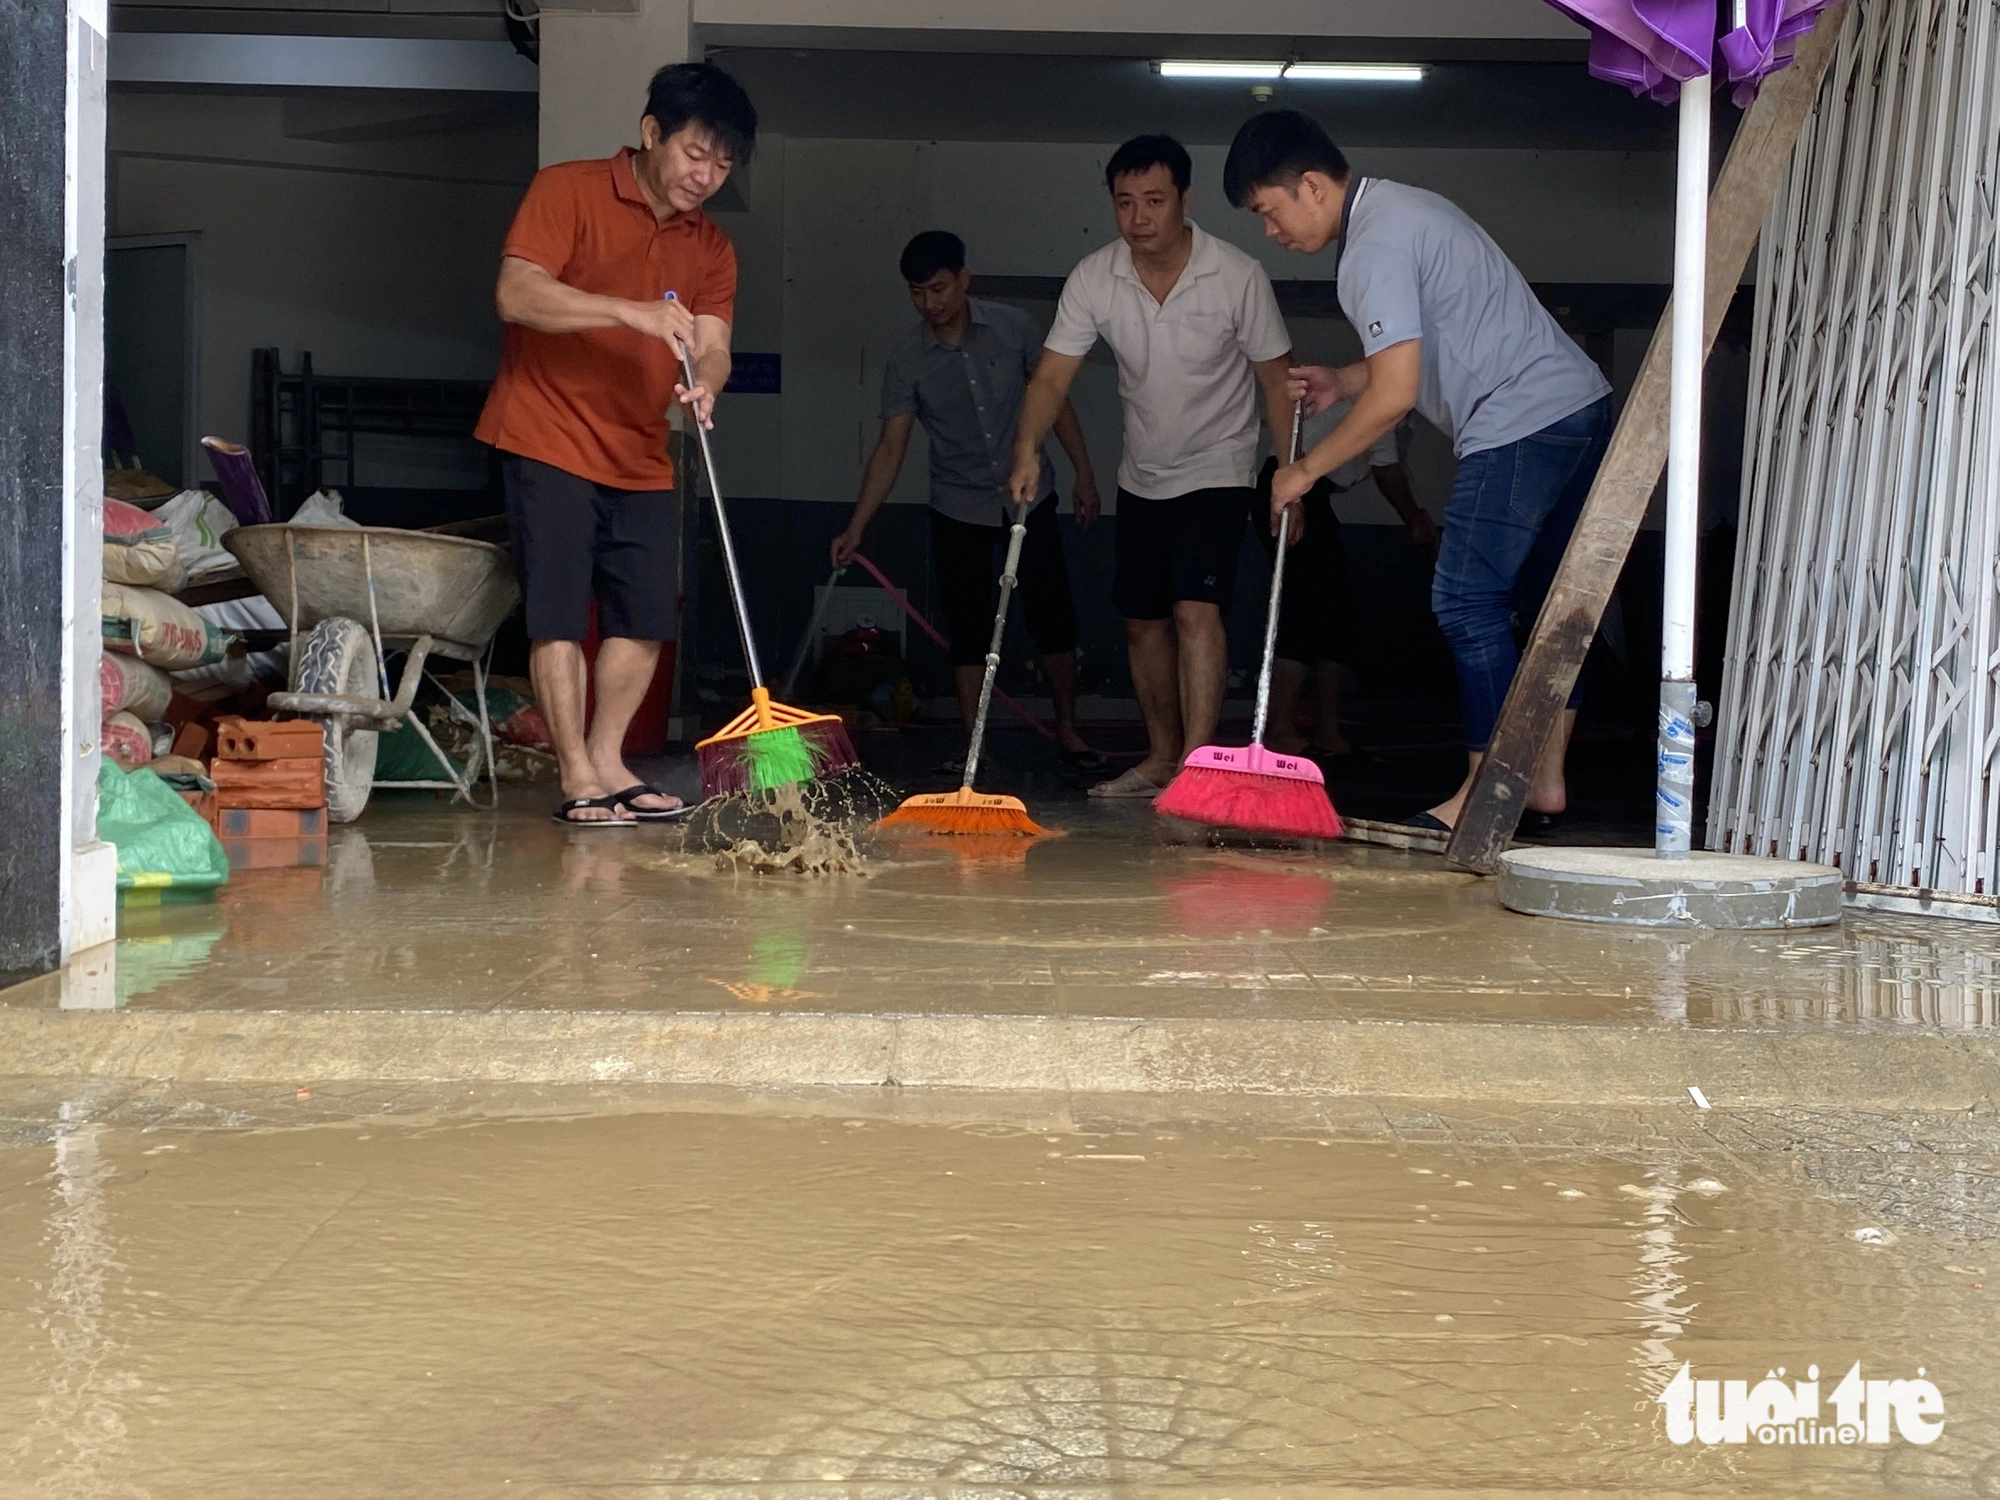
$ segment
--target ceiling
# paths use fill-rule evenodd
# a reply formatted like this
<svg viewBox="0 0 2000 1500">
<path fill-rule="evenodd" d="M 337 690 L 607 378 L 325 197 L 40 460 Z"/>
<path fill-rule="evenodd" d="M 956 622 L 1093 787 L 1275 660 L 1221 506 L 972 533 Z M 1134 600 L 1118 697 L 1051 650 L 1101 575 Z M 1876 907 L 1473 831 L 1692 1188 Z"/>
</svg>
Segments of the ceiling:
<svg viewBox="0 0 2000 1500">
<path fill-rule="evenodd" d="M 1321 120 L 1338 142 L 1355 146 L 1672 151 L 1675 141 L 1674 114 L 1588 77 L 1581 45 L 1563 39 L 1315 38 L 1307 46 L 1279 38 L 1182 39 L 1110 33 L 1071 37 L 1068 52 L 1032 50 L 1033 37 L 1016 34 L 1017 51 L 934 50 L 949 38 L 935 32 L 918 48 L 711 46 L 709 55 L 737 74 L 757 100 L 766 130 L 798 137 L 1112 142 L 1142 131 L 1166 130 L 1193 144 L 1223 144 L 1258 103 L 1245 82 L 1164 79 L 1151 66 L 1159 56 L 1305 56 L 1316 60 L 1423 61 L 1430 72 L 1417 86 L 1279 83 L 1270 104 L 1306 109 Z M 499 0 L 371 0 L 269 0 L 125 0 L 112 8 L 113 32 L 185 32 L 478 40 L 505 47 Z M 1737 113 L 1718 100 L 1718 144 L 1731 135 Z"/>
<path fill-rule="evenodd" d="M 1354 145 L 1670 151 L 1675 143 L 1675 114 L 1591 78 L 1581 62 L 1453 60 L 1431 63 L 1424 82 L 1414 85 L 1278 84 L 1269 106 L 1252 99 L 1247 82 L 1162 79 L 1147 58 L 795 49 L 727 48 L 709 54 L 739 77 L 757 101 L 764 128 L 785 135 L 896 139 L 1114 141 L 1142 131 L 1167 130 L 1191 144 L 1227 143 L 1248 113 L 1263 107 L 1300 107 L 1319 118 L 1337 141 Z"/>
</svg>

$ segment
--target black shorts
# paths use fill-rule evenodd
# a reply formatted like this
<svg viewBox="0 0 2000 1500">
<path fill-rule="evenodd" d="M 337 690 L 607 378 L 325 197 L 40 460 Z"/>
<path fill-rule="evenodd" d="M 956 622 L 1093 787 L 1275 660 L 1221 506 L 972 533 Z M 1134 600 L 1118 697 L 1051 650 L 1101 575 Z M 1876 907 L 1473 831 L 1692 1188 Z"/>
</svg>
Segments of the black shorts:
<svg viewBox="0 0 2000 1500">
<path fill-rule="evenodd" d="M 1233 597 L 1240 543 L 1248 508 L 1254 500 L 1254 488 L 1218 486 L 1156 501 L 1119 489 L 1116 519 L 1114 601 L 1123 616 L 1132 620 L 1171 619 L 1176 602 L 1207 602 L 1226 612 Z"/>
<path fill-rule="evenodd" d="M 984 663 L 998 601 L 998 576 L 1010 527 L 975 525 L 932 511 L 931 516 L 934 577 L 954 666 L 972 666 Z M 1076 650 L 1077 621 L 1053 495 L 1034 506 L 1028 517 L 1016 588 L 1026 626 L 1039 655 L 1057 655 Z"/>
<path fill-rule="evenodd" d="M 597 600 L 600 636 L 662 642 L 675 637 L 678 608 L 679 509 L 673 491 L 628 491 L 605 486 L 536 460 L 503 452 L 501 470 L 513 552 L 524 598 L 527 634 L 531 641 L 587 639 L 591 599 Z"/>
<path fill-rule="evenodd" d="M 1279 658 L 1314 665 L 1324 662 L 1346 662 L 1355 631 L 1351 581 L 1337 518 L 1332 507 L 1332 485 L 1323 478 L 1309 490 L 1303 502 L 1306 533 L 1288 554 L 1275 654 Z M 1276 539 L 1270 532 L 1269 493 L 1276 460 L 1267 459 L 1260 473 L 1250 512 L 1250 525 L 1268 560 L 1275 557 Z"/>
</svg>

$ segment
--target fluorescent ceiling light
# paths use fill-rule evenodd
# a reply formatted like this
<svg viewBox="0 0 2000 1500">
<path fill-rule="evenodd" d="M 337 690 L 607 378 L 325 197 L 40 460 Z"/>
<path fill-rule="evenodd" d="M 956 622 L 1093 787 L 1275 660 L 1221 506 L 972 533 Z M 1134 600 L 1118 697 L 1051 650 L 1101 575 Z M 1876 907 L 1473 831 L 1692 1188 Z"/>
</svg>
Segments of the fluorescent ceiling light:
<svg viewBox="0 0 2000 1500">
<path fill-rule="evenodd" d="M 1163 60 L 1158 65 L 1158 71 L 1163 77 L 1209 79 L 1274 80 L 1284 76 L 1286 65 L 1281 62 L 1193 60 Z"/>
<path fill-rule="evenodd" d="M 1286 80 L 1376 83 L 1414 83 L 1423 81 L 1425 70 L 1421 65 L 1405 64 L 1363 63 L 1296 62 L 1285 68 L 1283 76 Z"/>
<path fill-rule="evenodd" d="M 1385 63 L 1300 62 L 1217 60 L 1162 60 L 1156 65 L 1161 76 L 1171 78 L 1262 81 L 1293 80 L 1304 82 L 1421 83 L 1426 73 L 1422 65 Z"/>
</svg>

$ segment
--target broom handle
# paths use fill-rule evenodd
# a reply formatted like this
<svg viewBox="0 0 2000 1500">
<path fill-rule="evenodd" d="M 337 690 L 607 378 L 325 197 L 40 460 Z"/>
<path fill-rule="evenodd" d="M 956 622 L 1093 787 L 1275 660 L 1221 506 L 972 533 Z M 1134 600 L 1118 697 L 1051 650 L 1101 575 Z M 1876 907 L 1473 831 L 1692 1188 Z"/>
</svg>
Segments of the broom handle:
<svg viewBox="0 0 2000 1500">
<path fill-rule="evenodd" d="M 794 653 L 779 691 L 784 701 L 791 702 L 798 678 L 831 602 L 831 594 L 845 568 L 837 566 L 830 575 L 824 589 L 818 591 L 818 599 L 807 626 Z"/>
<path fill-rule="evenodd" d="M 962 789 L 969 791 L 973 787 L 987 723 L 988 712 L 1000 662 L 1006 617 L 1012 593 L 1016 585 L 1018 566 L 1026 530 L 1026 507 L 1019 507 L 1012 526 L 999 591 L 999 602 L 985 663 L 982 685 L 965 765 Z"/>
<path fill-rule="evenodd" d="M 1273 578 L 1268 602 L 1262 658 L 1256 693 L 1252 737 L 1252 744 L 1262 745 L 1266 731 L 1276 638 L 1279 624 L 1280 603 L 1289 538 L 1291 506 L 1287 506 L 1280 514 Z M 1304 409 L 1302 402 L 1294 405 L 1287 464 L 1297 462 L 1302 436 Z"/>
<path fill-rule="evenodd" d="M 730 529 L 723 499 L 719 489 L 708 431 L 697 410 L 694 425 L 713 503 L 727 580 L 752 687 L 759 688 L 765 685 L 745 601 Z M 686 385 L 690 390 L 697 384 L 688 348 L 677 343 Z"/>
</svg>

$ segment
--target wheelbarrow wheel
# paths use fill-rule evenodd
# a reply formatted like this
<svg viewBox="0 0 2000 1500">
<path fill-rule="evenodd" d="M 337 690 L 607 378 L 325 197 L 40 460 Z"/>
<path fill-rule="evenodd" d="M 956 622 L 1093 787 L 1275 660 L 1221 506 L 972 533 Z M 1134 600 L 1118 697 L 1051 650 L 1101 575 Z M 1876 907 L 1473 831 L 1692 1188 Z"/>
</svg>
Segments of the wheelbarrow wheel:
<svg viewBox="0 0 2000 1500">
<path fill-rule="evenodd" d="M 301 646 L 293 674 L 295 692 L 380 697 L 380 680 L 376 653 L 369 633 L 357 620 L 333 616 L 315 626 Z M 351 727 L 339 719 L 326 719 L 324 760 L 327 815 L 330 823 L 351 823 L 360 817 L 369 799 L 377 760 L 378 730 Z"/>
</svg>

